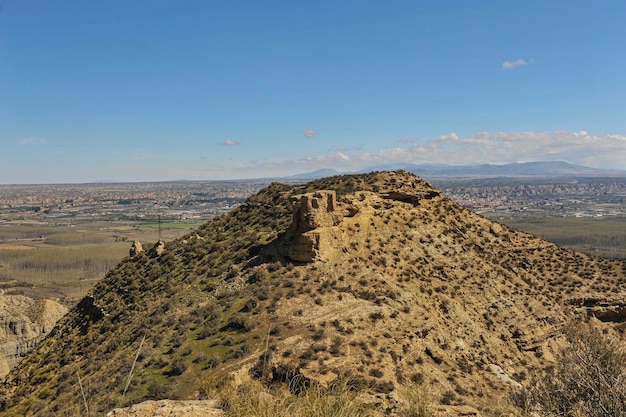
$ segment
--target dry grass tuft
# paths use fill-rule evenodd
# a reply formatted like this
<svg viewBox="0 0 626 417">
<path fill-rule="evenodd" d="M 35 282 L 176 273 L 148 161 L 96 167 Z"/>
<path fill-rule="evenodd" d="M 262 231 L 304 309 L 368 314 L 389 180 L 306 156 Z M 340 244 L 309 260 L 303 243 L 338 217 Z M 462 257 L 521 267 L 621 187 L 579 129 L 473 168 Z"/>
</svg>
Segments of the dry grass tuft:
<svg viewBox="0 0 626 417">
<path fill-rule="evenodd" d="M 432 393 L 428 386 L 411 384 L 403 387 L 400 393 L 401 397 L 406 401 L 406 408 L 399 414 L 404 417 L 431 417 L 431 403 Z"/>
<path fill-rule="evenodd" d="M 317 385 L 313 385 L 298 395 L 291 393 L 287 385 L 282 384 L 272 388 L 268 388 L 255 380 L 238 386 L 229 385 L 219 393 L 228 417 L 342 417 L 356 417 L 379 416 L 373 406 L 360 400 L 357 392 L 351 389 L 350 383 L 340 382 L 328 388 Z"/>
</svg>

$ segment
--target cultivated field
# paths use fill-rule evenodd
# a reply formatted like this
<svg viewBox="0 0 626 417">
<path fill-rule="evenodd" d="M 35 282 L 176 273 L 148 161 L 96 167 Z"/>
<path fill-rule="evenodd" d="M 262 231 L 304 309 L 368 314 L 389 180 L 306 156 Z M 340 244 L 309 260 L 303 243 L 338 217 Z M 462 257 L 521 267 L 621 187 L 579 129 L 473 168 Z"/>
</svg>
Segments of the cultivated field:
<svg viewBox="0 0 626 417">
<path fill-rule="evenodd" d="M 96 221 L 67 225 L 7 224 L 0 226 L 0 281 L 11 283 L 12 291 L 20 291 L 29 295 L 61 298 L 72 304 L 85 294 L 91 287 L 126 256 L 133 240 L 139 240 L 148 248 L 158 240 L 159 236 L 158 222 L 149 221 L 130 224 L 111 221 L 106 222 Z M 205 221 L 197 220 L 167 221 L 161 225 L 161 236 L 163 240 L 170 241 L 188 233 Z"/>
<path fill-rule="evenodd" d="M 231 181 L 227 182 L 173 182 L 151 183 L 18 185 L 0 185 L 0 287 L 6 291 L 21 292 L 36 298 L 47 297 L 62 299 L 69 305 L 74 304 L 100 279 L 126 256 L 133 240 L 139 240 L 147 250 L 160 238 L 167 242 L 183 236 L 215 216 L 229 211 L 245 198 L 269 183 L 268 181 L 253 181 L 243 182 Z"/>
<path fill-rule="evenodd" d="M 626 217 L 616 216 L 614 217 L 592 218 L 566 217 L 543 217 L 507 219 L 501 221 L 512 227 L 525 231 L 541 238 L 575 250 L 606 258 L 626 260 Z"/>
</svg>

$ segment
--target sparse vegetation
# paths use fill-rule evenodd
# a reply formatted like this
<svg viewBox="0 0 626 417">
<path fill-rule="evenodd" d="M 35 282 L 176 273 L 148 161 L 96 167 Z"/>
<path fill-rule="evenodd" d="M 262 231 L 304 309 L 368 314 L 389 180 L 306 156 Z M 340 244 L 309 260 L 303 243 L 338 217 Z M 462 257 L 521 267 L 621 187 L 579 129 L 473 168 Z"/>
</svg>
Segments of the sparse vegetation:
<svg viewBox="0 0 626 417">
<path fill-rule="evenodd" d="M 358 391 L 353 389 L 348 382 L 340 381 L 327 388 L 314 384 L 298 394 L 293 394 L 289 389 L 289 385 L 281 384 L 269 389 L 256 382 L 251 382 L 238 386 L 230 385 L 215 393 L 220 397 L 227 417 L 353 417 L 382 416 L 373 404 L 369 404 L 360 400 Z"/>
<path fill-rule="evenodd" d="M 626 276 L 624 264 L 576 254 L 507 227 L 495 228 L 489 220 L 459 207 L 420 180 L 401 172 L 335 177 L 295 186 L 273 184 L 228 214 L 217 217 L 189 235 L 166 244 L 164 254 L 148 253 L 124 260 L 110 272 L 39 347 L 27 356 L 7 381 L 4 413 L 8 416 L 58 413 L 63 408 L 77 412 L 85 408 L 75 381 L 78 368 L 90 412 L 102 414 L 116 406 L 132 404 L 150 398 L 214 398 L 222 389 L 224 406 L 231 415 L 305 414 L 308 407 L 344 407 L 332 397 L 333 383 L 351 371 L 347 394 L 352 407 L 363 406 L 352 415 L 383 412 L 385 408 L 404 416 L 422 416 L 439 403 L 472 405 L 488 411 L 511 389 L 504 376 L 529 385 L 531 372 L 550 364 L 560 324 L 572 311 L 586 313 L 591 301 L 583 297 L 593 288 L 600 296 L 611 295 Z M 349 216 L 329 228 L 328 247 L 321 262 L 294 262 L 280 251 L 293 216 L 291 197 L 315 190 L 334 190 Z M 211 391 L 202 380 L 226 380 L 236 372 L 240 387 L 223 383 L 218 391 Z M 412 199 L 385 192 L 398 189 L 420 196 Z M 419 390 L 430 389 L 429 393 L 402 393 L 403 387 Z M 296 390 L 285 382 L 302 381 Z M 146 342 L 135 360 L 143 334 Z M 494 366 L 507 375 L 494 374 Z M 133 376 L 123 397 L 129 374 Z M 362 189 L 362 197 L 350 194 Z"/>
<path fill-rule="evenodd" d="M 555 365 L 548 368 L 546 374 L 537 375 L 531 385 L 526 391 L 515 393 L 514 400 L 523 411 L 535 411 L 546 416 L 572 416 L 603 417 L 610 416 L 621 417 L 626 416 L 626 346 L 619 336 L 601 330 L 597 326 L 587 323 L 575 322 L 565 329 L 566 344 L 556 359 Z"/>
<path fill-rule="evenodd" d="M 405 407 L 400 414 L 403 417 L 431 417 L 431 404 L 433 400 L 433 394 L 426 385 L 407 384 L 402 388 L 400 393 L 407 403 Z"/>
</svg>

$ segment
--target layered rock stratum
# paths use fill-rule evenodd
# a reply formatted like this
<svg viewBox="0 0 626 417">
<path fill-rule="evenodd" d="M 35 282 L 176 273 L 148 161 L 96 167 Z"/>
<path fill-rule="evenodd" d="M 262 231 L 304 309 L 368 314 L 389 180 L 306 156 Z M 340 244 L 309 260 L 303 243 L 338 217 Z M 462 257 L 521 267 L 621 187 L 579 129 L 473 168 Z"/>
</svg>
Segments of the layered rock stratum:
<svg viewBox="0 0 626 417">
<path fill-rule="evenodd" d="M 48 299 L 34 299 L 25 295 L 8 291 L 0 291 L 0 378 L 4 378 L 14 366 L 52 330 L 56 322 L 68 312 L 67 308 L 56 301 Z"/>
</svg>

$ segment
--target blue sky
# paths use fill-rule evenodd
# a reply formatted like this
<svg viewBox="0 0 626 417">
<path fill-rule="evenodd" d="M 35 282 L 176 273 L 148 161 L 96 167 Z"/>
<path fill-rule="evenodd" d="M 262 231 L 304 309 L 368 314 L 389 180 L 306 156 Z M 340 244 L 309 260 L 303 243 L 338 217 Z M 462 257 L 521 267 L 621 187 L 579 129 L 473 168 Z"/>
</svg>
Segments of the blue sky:
<svg viewBox="0 0 626 417">
<path fill-rule="evenodd" d="M 106 0 L 0 0 L 0 183 L 90 182 L 99 180 L 144 181 L 184 179 L 228 179 L 288 175 L 323 168 L 351 171 L 374 165 L 394 162 L 468 164 L 561 160 L 595 167 L 626 169 L 626 2 L 615 0 L 589 1 L 574 0 L 388 1 L 318 1 Z"/>
</svg>

